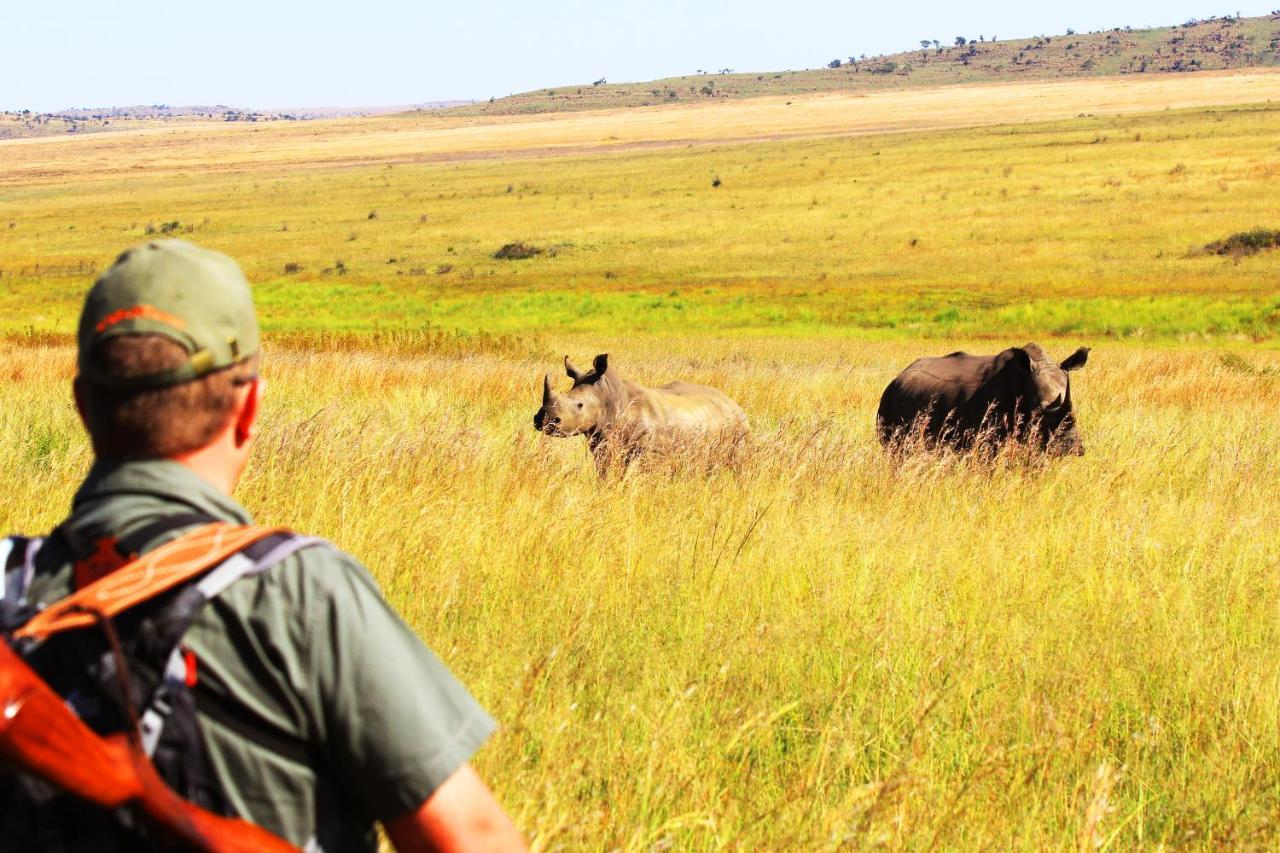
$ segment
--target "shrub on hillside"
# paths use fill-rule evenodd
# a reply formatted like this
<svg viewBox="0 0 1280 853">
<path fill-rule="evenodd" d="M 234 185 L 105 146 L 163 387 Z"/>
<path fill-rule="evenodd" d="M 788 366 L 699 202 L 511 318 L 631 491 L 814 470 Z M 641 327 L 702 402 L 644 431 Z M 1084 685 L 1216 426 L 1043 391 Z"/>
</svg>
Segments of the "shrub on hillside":
<svg viewBox="0 0 1280 853">
<path fill-rule="evenodd" d="M 517 241 L 506 244 L 493 254 L 493 258 L 501 260 L 513 260 L 528 259 L 536 256 L 542 253 L 542 249 L 532 245 Z"/>
<path fill-rule="evenodd" d="M 1211 242 L 1204 247 L 1206 253 L 1221 255 L 1253 255 L 1262 251 L 1280 248 L 1280 230 L 1256 228 L 1249 231 L 1235 233 L 1223 239 Z"/>
</svg>

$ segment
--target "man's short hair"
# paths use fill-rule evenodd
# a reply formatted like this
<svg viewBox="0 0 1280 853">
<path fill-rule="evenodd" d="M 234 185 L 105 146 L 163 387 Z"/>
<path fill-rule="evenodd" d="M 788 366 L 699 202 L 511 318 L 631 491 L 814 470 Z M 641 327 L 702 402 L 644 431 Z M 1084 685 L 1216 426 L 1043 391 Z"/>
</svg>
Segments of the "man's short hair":
<svg viewBox="0 0 1280 853">
<path fill-rule="evenodd" d="M 123 459 L 168 458 L 195 451 L 209 444 L 228 424 L 235 411 L 236 389 L 256 376 L 258 354 L 248 360 L 183 383 L 164 387 L 130 390 L 109 387 L 82 376 L 78 383 L 86 424 L 96 456 Z M 101 341 L 94 349 L 93 358 L 101 376 L 118 379 L 155 374 L 184 364 L 190 358 L 187 350 L 169 338 L 158 334 L 127 334 Z"/>
</svg>

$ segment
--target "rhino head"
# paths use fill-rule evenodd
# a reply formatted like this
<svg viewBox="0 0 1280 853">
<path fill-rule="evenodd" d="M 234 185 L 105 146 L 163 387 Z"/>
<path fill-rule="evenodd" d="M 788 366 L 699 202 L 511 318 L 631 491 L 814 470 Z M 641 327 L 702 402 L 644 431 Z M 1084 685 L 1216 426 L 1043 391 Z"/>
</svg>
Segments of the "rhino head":
<svg viewBox="0 0 1280 853">
<path fill-rule="evenodd" d="M 1057 455 L 1084 455 L 1084 446 L 1078 432 L 1071 395 L 1070 373 L 1085 366 L 1090 350 L 1083 346 L 1059 364 L 1050 359 L 1038 344 L 1030 343 L 1021 349 L 1026 353 L 1029 385 L 1028 401 L 1032 404 L 1038 433 L 1033 437 L 1050 452 Z"/>
<path fill-rule="evenodd" d="M 542 405 L 534 415 L 534 428 L 548 435 L 568 436 L 594 433 L 606 426 L 610 415 L 610 387 L 607 354 L 599 354 L 594 358 L 592 370 L 584 372 L 575 367 L 566 355 L 564 362 L 566 374 L 574 383 L 567 393 L 558 393 L 553 389 L 550 373 L 544 376 Z"/>
</svg>

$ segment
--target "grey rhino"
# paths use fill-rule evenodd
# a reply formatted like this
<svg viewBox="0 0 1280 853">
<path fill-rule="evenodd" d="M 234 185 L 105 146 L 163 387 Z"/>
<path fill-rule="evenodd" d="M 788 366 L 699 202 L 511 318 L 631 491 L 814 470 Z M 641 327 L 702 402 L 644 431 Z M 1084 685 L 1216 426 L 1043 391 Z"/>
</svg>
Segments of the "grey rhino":
<svg viewBox="0 0 1280 853">
<path fill-rule="evenodd" d="M 558 393 L 553 389 L 550 373 L 544 377 L 543 401 L 534 418 L 534 428 L 545 434 L 556 436 L 584 435 L 598 463 L 603 466 L 610 453 L 621 452 L 623 460 L 630 460 L 637 452 L 662 440 L 696 440 L 744 434 L 748 429 L 747 417 L 739 405 L 718 389 L 677 381 L 653 389 L 622 378 L 609 365 L 607 353 L 595 356 L 591 370 L 585 372 L 575 367 L 566 355 L 564 362 L 565 372 L 574 383 L 568 392 Z"/>
<path fill-rule="evenodd" d="M 930 446 L 942 445 L 963 450 L 981 443 L 992 446 L 1012 440 L 1059 455 L 1084 455 L 1084 446 L 1077 430 L 1069 374 L 1085 365 L 1090 350 L 1082 346 L 1060 364 L 1050 360 L 1038 344 L 1031 343 L 988 356 L 974 356 L 959 351 L 943 357 L 919 358 L 899 374 L 882 393 L 877 416 L 877 429 L 881 442 L 890 447 L 919 429 Z"/>
</svg>

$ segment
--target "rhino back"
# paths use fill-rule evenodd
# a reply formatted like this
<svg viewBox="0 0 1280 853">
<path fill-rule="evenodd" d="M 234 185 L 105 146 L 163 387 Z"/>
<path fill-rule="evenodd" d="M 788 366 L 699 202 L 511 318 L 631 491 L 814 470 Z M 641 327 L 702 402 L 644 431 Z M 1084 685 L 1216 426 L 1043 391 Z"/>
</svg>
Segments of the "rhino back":
<svg viewBox="0 0 1280 853">
<path fill-rule="evenodd" d="M 656 388 L 636 387 L 632 394 L 632 406 L 640 418 L 653 430 L 714 430 L 729 427 L 746 427 L 746 416 L 740 406 L 723 392 L 715 388 L 677 381 Z"/>
<path fill-rule="evenodd" d="M 959 352 L 947 356 L 920 358 L 913 362 L 889 383 L 881 397 L 877 417 L 883 435 L 889 430 L 908 426 L 923 413 L 930 412 L 930 430 L 940 429 L 948 417 L 962 409 L 991 375 L 995 356 L 975 356 Z"/>
</svg>

